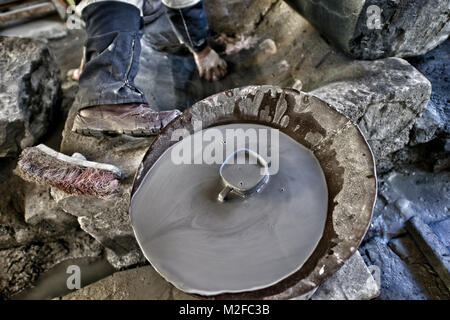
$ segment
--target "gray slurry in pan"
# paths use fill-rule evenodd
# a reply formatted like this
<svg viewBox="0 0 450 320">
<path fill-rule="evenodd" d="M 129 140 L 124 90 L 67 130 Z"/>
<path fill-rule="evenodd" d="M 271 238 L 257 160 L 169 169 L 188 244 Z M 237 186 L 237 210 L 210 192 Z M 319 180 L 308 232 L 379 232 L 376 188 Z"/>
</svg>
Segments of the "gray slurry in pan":
<svg viewBox="0 0 450 320">
<path fill-rule="evenodd" d="M 317 160 L 310 151 L 288 136 L 279 131 L 279 172 L 271 176 L 267 184 L 261 191 L 244 199 L 232 198 L 221 204 L 216 198 L 223 186 L 219 174 L 220 164 L 174 164 L 172 160 L 172 150 L 181 144 L 190 143 L 190 139 L 184 139 L 167 150 L 148 172 L 131 201 L 130 211 L 133 228 L 141 248 L 149 261 L 160 274 L 181 290 L 206 296 L 222 293 L 243 292 L 267 287 L 276 283 L 300 269 L 315 249 L 323 233 L 327 212 L 328 193 L 324 175 Z M 270 129 L 265 126 L 254 124 L 232 124 L 215 127 L 225 135 L 225 129 Z M 195 133 L 192 137 L 206 132 L 212 128 Z M 212 142 L 202 142 L 204 147 Z"/>
</svg>

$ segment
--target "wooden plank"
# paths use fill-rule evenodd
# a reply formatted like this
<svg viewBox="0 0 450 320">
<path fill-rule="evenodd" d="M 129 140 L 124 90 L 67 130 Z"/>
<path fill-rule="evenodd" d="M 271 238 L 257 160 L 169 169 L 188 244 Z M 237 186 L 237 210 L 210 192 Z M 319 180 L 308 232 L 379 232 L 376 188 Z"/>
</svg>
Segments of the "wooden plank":
<svg viewBox="0 0 450 320">
<path fill-rule="evenodd" d="M 43 15 L 51 13 L 56 11 L 55 7 L 52 2 L 44 2 L 46 3 L 41 3 L 33 5 L 28 7 L 24 7 L 19 9 L 14 9 L 8 12 L 0 13 L 0 25 L 4 24 L 4 23 L 22 19 L 34 17 Z"/>
<path fill-rule="evenodd" d="M 419 216 L 415 216 L 406 222 L 406 228 L 434 270 L 439 276 L 446 286 L 450 292 L 450 256 L 448 250 L 433 231 Z"/>
<path fill-rule="evenodd" d="M 15 8 L 16 7 L 22 7 L 28 5 L 32 1 L 28 0 L 0 0 L 0 12 L 8 11 Z"/>
</svg>

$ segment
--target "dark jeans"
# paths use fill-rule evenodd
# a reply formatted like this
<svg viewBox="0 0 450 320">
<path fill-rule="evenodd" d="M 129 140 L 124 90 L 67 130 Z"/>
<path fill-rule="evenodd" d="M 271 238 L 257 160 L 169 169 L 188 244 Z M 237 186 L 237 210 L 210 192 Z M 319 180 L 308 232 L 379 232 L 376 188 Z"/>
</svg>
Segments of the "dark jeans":
<svg viewBox="0 0 450 320">
<path fill-rule="evenodd" d="M 134 80 L 139 68 L 139 58 L 141 50 L 140 40 L 144 32 L 144 24 L 138 9 L 130 4 L 114 1 L 105 1 L 89 5 L 83 11 L 83 19 L 86 23 L 87 40 L 86 45 L 86 63 L 79 81 L 78 101 L 79 99 L 79 109 L 95 105 L 131 103 L 148 103 L 142 91 L 135 85 Z M 181 41 L 193 51 L 200 51 L 207 45 L 206 41 L 209 31 L 203 8 L 203 3 L 201 2 L 191 7 L 182 9 L 174 9 L 166 8 L 167 15 L 174 29 L 175 33 Z M 167 34 L 150 33 L 147 36 L 152 47 L 162 50 L 175 47 L 173 35 Z"/>
</svg>

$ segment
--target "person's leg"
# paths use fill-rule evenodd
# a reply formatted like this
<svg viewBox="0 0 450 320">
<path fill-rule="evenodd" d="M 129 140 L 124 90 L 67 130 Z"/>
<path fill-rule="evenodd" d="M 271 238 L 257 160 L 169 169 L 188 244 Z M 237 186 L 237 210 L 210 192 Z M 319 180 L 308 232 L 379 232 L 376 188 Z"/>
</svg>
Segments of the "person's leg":
<svg viewBox="0 0 450 320">
<path fill-rule="evenodd" d="M 227 72 L 227 64 L 208 44 L 207 38 L 210 32 L 202 0 L 162 0 L 167 12 L 168 17 L 179 40 L 189 48 L 194 57 L 200 77 L 204 77 L 208 80 L 217 80 L 225 76 Z"/>
<path fill-rule="evenodd" d="M 207 39 L 210 33 L 210 32 L 203 4 L 203 1 L 197 0 L 179 0 L 175 1 L 171 0 L 163 0 L 167 15 L 173 27 L 173 29 L 181 42 L 187 46 L 192 52 L 198 52 L 204 49 L 207 45 Z"/>
<path fill-rule="evenodd" d="M 139 8 L 142 2 L 142 7 L 141 14 L 143 18 L 145 25 L 152 23 L 152 28 L 145 28 L 146 34 L 145 32 L 144 37 L 150 29 L 152 35 L 158 36 L 158 40 L 160 40 L 159 34 L 156 33 L 160 30 L 153 31 L 155 22 L 162 16 L 164 16 L 164 9 L 162 5 L 161 0 L 114 0 L 128 3 L 135 6 L 135 7 Z M 78 81 L 84 68 L 85 58 L 85 47 L 83 53 L 83 57 L 78 68 L 69 70 L 68 75 L 70 77 L 75 81 Z M 76 7 L 75 14 L 81 19 L 83 9 L 88 5 L 95 2 L 106 1 L 108 0 L 82 0 L 84 1 L 74 0 L 78 4 Z M 85 26 L 84 21 L 83 24 L 83 29 Z M 169 30 L 173 33 L 173 29 Z"/>
<path fill-rule="evenodd" d="M 81 134 L 114 133 L 123 133 L 133 135 L 144 135 L 155 134 L 168 122 L 178 115 L 179 111 L 154 112 L 148 105 L 143 93 L 133 82 L 138 70 L 140 50 L 140 41 L 143 31 L 143 22 L 140 9 L 134 5 L 119 1 L 98 1 L 85 6 L 82 12 L 82 17 L 86 24 L 87 39 L 86 44 L 85 65 L 79 80 L 79 89 L 78 93 L 79 111 L 75 118 L 72 130 Z"/>
<path fill-rule="evenodd" d="M 180 42 L 169 20 L 165 9 L 159 0 L 160 8 L 150 16 L 144 4 L 144 10 L 143 10 L 145 26 L 145 31 L 142 40 L 143 45 L 151 47 L 155 51 L 167 53 L 174 55 L 186 56 L 190 55 L 188 48 Z M 144 1 L 145 4 L 150 3 L 149 1 Z"/>
<path fill-rule="evenodd" d="M 143 25 L 139 9 L 133 5 L 117 1 L 99 1 L 86 6 L 82 12 L 82 17 L 86 24 L 87 39 L 86 44 L 85 65 L 79 80 L 79 88 L 80 108 L 106 104 L 141 103 L 146 103 L 146 99 L 140 89 L 135 86 L 133 81 L 138 69 L 140 50 L 140 40 L 143 30 Z"/>
</svg>

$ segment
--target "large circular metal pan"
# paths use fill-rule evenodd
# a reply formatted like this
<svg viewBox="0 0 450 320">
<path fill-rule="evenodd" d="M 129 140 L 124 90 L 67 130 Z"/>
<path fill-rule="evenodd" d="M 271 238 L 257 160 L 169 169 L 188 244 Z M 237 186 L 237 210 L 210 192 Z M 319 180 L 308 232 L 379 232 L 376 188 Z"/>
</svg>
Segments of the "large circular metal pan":
<svg viewBox="0 0 450 320">
<path fill-rule="evenodd" d="M 289 136 L 266 126 L 250 123 L 222 125 L 197 132 L 167 149 L 149 171 L 134 195 L 130 207 L 135 234 L 142 251 L 155 269 L 176 287 L 186 292 L 209 296 L 225 293 L 236 293 L 265 288 L 276 283 L 299 270 L 313 252 L 322 237 L 327 215 L 328 193 L 324 175 L 317 160 L 311 152 Z M 277 136 L 265 139 L 253 146 L 254 150 L 262 150 L 271 159 L 274 171 L 263 188 L 245 197 L 230 197 L 223 201 L 217 200 L 222 188 L 220 169 L 224 159 L 238 149 L 233 141 L 234 136 L 226 133 L 237 132 L 243 138 L 243 132 L 267 133 L 269 129 Z M 261 174 L 261 167 L 257 165 L 228 164 L 229 177 L 235 176 L 235 186 L 243 185 L 255 178 L 261 180 L 266 173 Z M 214 133 L 217 140 L 212 143 L 222 150 L 223 158 L 215 162 L 208 158 L 208 146 L 213 145 L 207 137 Z M 174 163 L 172 156 L 182 149 L 186 150 L 191 159 L 185 163 Z M 194 161 L 197 154 L 205 156 L 204 161 Z M 192 150 L 194 140 L 196 149 Z"/>
<path fill-rule="evenodd" d="M 376 194 L 376 179 L 374 161 L 370 148 L 358 128 L 345 117 L 314 96 L 294 90 L 270 86 L 251 86 L 226 91 L 207 98 L 195 104 L 172 122 L 158 135 L 145 156 L 137 172 L 131 196 L 131 200 L 143 181 L 147 173 L 168 148 L 178 142 L 170 140 L 175 129 L 185 128 L 192 134 L 198 129 L 193 122 L 202 121 L 202 129 L 232 123 L 251 123 L 260 124 L 278 129 L 311 150 L 318 161 L 324 174 L 328 190 L 328 205 L 326 222 L 323 234 L 317 246 L 312 254 L 299 270 L 270 287 L 246 292 L 219 294 L 214 298 L 223 298 L 256 299 L 260 298 L 281 299 L 292 298 L 307 293 L 336 271 L 357 249 L 369 226 Z M 131 209 L 130 215 L 133 224 L 133 213 Z"/>
</svg>

